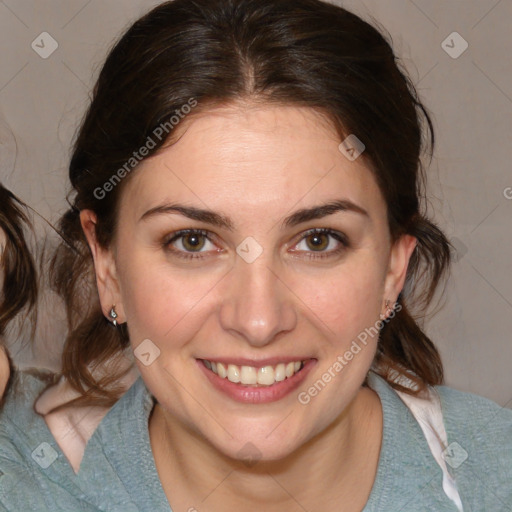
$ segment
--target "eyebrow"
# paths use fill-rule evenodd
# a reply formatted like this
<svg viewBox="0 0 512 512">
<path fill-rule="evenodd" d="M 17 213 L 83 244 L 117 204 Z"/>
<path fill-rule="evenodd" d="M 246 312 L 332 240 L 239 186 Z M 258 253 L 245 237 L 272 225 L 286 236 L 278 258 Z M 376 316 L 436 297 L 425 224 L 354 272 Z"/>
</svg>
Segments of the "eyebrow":
<svg viewBox="0 0 512 512">
<path fill-rule="evenodd" d="M 190 219 L 199 221 L 232 231 L 234 230 L 234 224 L 230 218 L 213 211 L 175 203 L 171 203 L 154 207 L 144 213 L 139 220 L 139 222 L 158 215 L 177 213 L 182 215 Z M 338 212 L 352 212 L 360 214 L 369 218 L 368 212 L 360 206 L 350 200 L 344 199 L 340 199 L 328 203 L 298 210 L 283 220 L 282 227 L 292 227 L 313 220 L 320 219 Z"/>
</svg>

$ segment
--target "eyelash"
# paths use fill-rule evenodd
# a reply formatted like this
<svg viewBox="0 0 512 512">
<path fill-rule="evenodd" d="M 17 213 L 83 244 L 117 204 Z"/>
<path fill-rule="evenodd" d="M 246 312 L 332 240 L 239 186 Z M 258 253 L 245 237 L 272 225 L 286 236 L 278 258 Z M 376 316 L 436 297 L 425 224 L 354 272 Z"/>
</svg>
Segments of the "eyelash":
<svg viewBox="0 0 512 512">
<path fill-rule="evenodd" d="M 345 235 L 341 233 L 328 228 L 314 228 L 305 232 L 296 245 L 309 236 L 316 234 L 325 234 L 330 236 L 336 240 L 341 244 L 339 248 L 334 250 L 320 252 L 310 251 L 306 257 L 308 259 L 314 259 L 318 260 L 333 257 L 340 254 L 350 246 L 348 240 Z M 203 259 L 206 257 L 200 253 L 189 253 L 170 248 L 172 243 L 187 235 L 200 235 L 206 237 L 209 241 L 213 243 L 208 231 L 197 229 L 186 229 L 170 234 L 171 238 L 167 237 L 163 244 L 164 249 L 181 258 L 189 260 L 194 259 Z M 296 252 L 306 252 L 308 251 L 293 251 Z"/>
</svg>

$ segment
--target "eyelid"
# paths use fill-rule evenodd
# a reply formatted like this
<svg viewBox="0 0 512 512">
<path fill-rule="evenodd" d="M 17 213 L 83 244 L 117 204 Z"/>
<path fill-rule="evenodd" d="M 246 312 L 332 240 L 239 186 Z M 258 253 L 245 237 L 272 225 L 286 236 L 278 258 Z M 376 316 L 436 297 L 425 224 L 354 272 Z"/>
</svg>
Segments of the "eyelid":
<svg viewBox="0 0 512 512">
<path fill-rule="evenodd" d="M 196 234 L 204 236 L 209 240 L 212 241 L 212 238 L 215 238 L 217 236 L 215 234 L 207 230 L 196 228 L 185 228 L 187 229 L 182 229 L 171 233 L 165 236 L 162 242 L 167 245 L 176 240 L 185 236 L 189 234 Z"/>
<path fill-rule="evenodd" d="M 307 251 L 293 250 L 290 252 L 296 252 L 307 253 L 311 259 L 318 259 L 327 258 L 338 254 L 351 246 L 346 234 L 330 228 L 311 228 L 299 234 L 297 241 L 293 243 L 292 247 L 297 245 L 310 235 L 317 234 L 325 234 L 335 239 L 341 244 L 341 248 L 328 251 Z M 170 252 L 186 259 L 201 259 L 208 256 L 205 255 L 212 252 L 218 253 L 223 250 L 214 251 L 208 251 L 190 252 L 169 248 L 173 242 L 182 238 L 190 234 L 195 234 L 205 236 L 212 244 L 217 237 L 215 233 L 207 230 L 196 228 L 187 228 L 172 233 L 164 238 L 162 246 Z"/>
<path fill-rule="evenodd" d="M 213 251 L 188 252 L 173 248 L 171 248 L 173 242 L 181 239 L 186 236 L 191 234 L 204 236 L 209 241 L 213 244 L 216 237 L 217 236 L 213 233 L 204 229 L 192 228 L 179 230 L 168 235 L 163 239 L 162 244 L 163 248 L 172 254 L 185 259 L 203 259 L 207 253 Z M 222 250 L 217 250 L 216 254 Z"/>
<path fill-rule="evenodd" d="M 300 234 L 300 238 L 293 244 L 293 248 L 311 235 L 316 234 L 324 234 L 333 238 L 340 244 L 340 247 L 328 251 L 298 250 L 292 250 L 291 253 L 304 253 L 305 258 L 320 260 L 338 256 L 350 247 L 350 243 L 348 237 L 343 233 L 330 228 L 312 228 Z"/>
<path fill-rule="evenodd" d="M 328 235 L 332 237 L 344 245 L 349 246 L 349 241 L 347 236 L 342 232 L 329 228 L 311 228 L 300 234 L 299 242 L 305 238 L 311 235 L 316 234 L 324 234 Z"/>
</svg>

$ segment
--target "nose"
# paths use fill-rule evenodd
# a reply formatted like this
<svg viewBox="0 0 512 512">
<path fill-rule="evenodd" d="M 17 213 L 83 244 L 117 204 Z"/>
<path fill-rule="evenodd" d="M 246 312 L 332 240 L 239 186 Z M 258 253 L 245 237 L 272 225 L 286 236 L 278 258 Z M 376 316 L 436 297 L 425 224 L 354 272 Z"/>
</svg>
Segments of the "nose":
<svg viewBox="0 0 512 512">
<path fill-rule="evenodd" d="M 239 257 L 230 273 L 225 297 L 220 308 L 220 320 L 222 328 L 241 338 L 254 347 L 263 347 L 271 343 L 278 334 L 293 330 L 297 321 L 297 317 L 293 302 L 293 293 L 276 271 L 271 268 L 268 260 L 262 256 L 250 264 Z"/>
</svg>

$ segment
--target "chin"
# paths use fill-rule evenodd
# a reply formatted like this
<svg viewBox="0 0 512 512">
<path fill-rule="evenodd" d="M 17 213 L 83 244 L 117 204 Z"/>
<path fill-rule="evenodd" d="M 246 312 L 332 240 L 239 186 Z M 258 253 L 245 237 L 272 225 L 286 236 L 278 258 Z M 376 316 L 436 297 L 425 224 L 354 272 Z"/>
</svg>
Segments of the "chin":
<svg viewBox="0 0 512 512">
<path fill-rule="evenodd" d="M 228 458 L 236 460 L 251 468 L 258 462 L 274 462 L 284 460 L 302 447 L 314 435 L 306 436 L 303 428 L 296 427 L 292 428 L 288 424 L 285 429 L 279 423 L 283 418 L 276 421 L 274 417 L 272 421 L 264 422 L 259 421 L 259 428 L 254 428 L 254 422 L 247 423 L 238 421 L 236 426 L 225 425 L 227 431 L 240 433 L 234 439 L 223 435 L 223 439 L 213 438 L 210 433 L 205 439 L 219 452 Z"/>
</svg>

